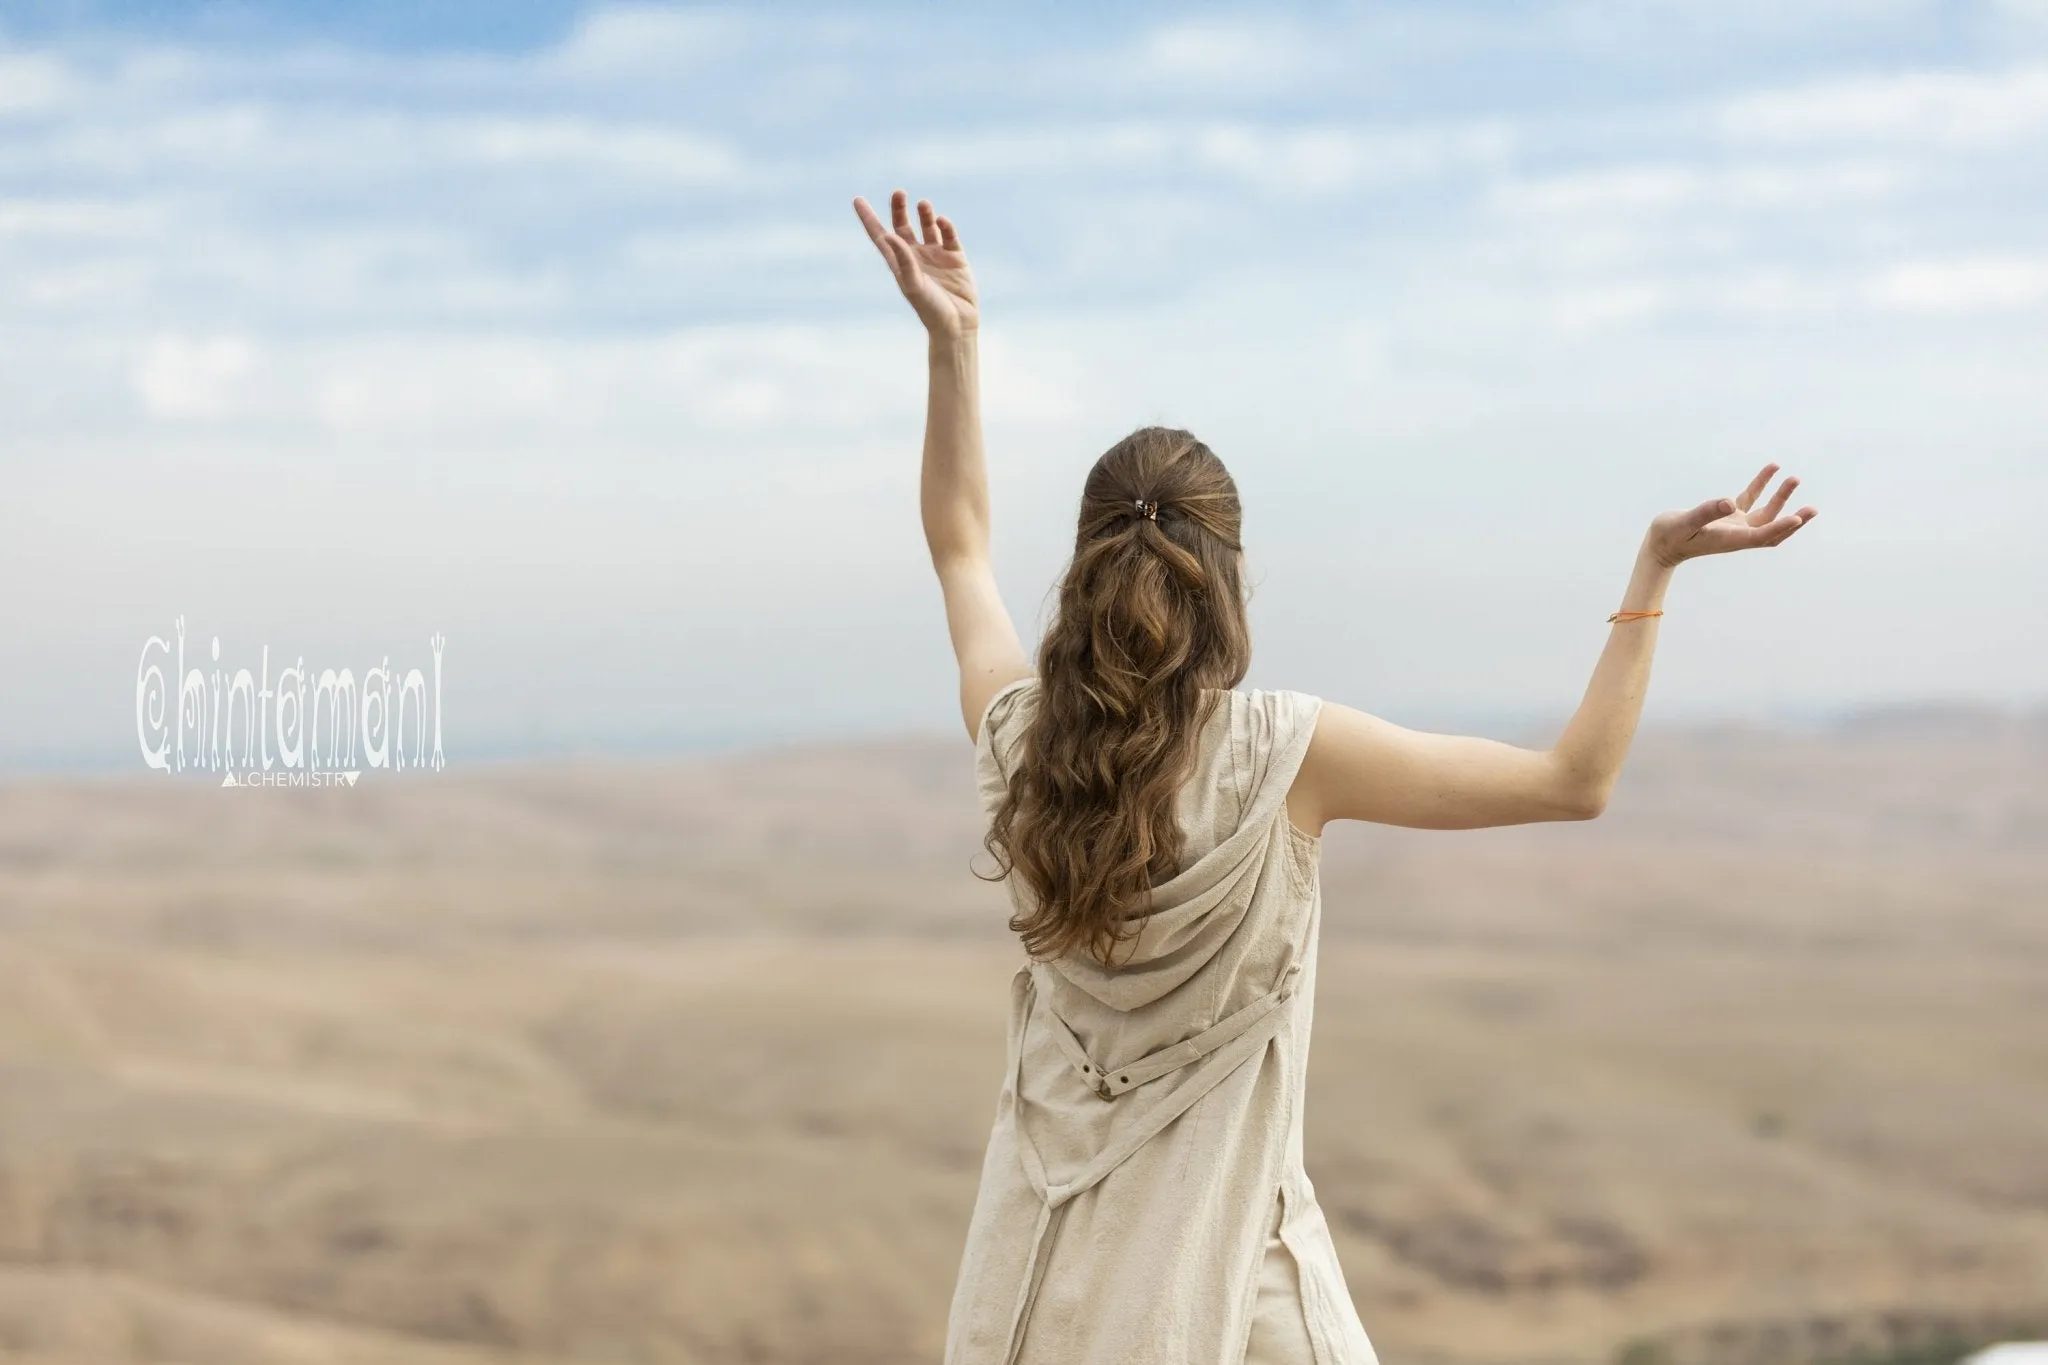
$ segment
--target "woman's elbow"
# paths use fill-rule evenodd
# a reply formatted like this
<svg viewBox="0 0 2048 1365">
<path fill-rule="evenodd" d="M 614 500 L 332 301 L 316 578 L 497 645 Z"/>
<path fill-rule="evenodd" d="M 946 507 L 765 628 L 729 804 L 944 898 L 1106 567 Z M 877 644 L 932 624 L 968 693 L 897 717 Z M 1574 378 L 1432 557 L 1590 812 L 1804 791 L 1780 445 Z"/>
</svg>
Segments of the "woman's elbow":
<svg viewBox="0 0 2048 1365">
<path fill-rule="evenodd" d="M 1550 808 L 1545 818 L 1556 820 L 1591 820 L 1599 817 L 1605 809 L 1612 783 L 1597 773 L 1572 764 L 1554 751 L 1546 752 L 1540 785 L 1543 803 Z"/>
<path fill-rule="evenodd" d="M 1609 793 L 1606 787 L 1573 788 L 1566 797 L 1564 819 L 1582 821 L 1595 819 L 1603 814 L 1608 802 Z"/>
</svg>

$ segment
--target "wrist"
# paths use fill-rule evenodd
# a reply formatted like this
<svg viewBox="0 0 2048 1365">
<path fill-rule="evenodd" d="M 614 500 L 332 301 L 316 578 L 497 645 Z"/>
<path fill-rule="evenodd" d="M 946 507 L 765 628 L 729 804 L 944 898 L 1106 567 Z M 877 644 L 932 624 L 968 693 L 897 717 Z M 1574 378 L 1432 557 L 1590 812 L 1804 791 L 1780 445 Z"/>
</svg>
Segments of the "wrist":
<svg viewBox="0 0 2048 1365">
<path fill-rule="evenodd" d="M 934 331 L 929 334 L 928 347 L 929 365 L 932 371 L 965 376 L 978 373 L 978 345 L 974 330 L 970 328 L 951 332 Z"/>
<path fill-rule="evenodd" d="M 1683 562 L 1683 558 L 1674 559 L 1666 557 L 1660 549 L 1654 529 L 1646 533 L 1638 551 L 1637 561 L 1639 568 L 1646 568 L 1668 574 Z"/>
<path fill-rule="evenodd" d="M 1675 566 L 1658 555 L 1653 546 L 1646 543 L 1640 550 L 1620 606 L 1623 611 L 1653 611 L 1661 609 Z"/>
</svg>

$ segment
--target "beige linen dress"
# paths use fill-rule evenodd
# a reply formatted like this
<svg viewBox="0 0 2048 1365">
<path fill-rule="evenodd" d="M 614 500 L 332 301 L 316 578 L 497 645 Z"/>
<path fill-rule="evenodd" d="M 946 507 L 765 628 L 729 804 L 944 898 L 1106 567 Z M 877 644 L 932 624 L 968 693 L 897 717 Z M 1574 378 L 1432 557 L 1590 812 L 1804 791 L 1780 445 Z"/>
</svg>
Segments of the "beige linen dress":
<svg viewBox="0 0 2048 1365">
<path fill-rule="evenodd" d="M 945 1365 L 1226 1365 L 1277 1360 L 1312 1365 L 1377 1365 L 1302 1161 L 1302 1108 L 1320 920 L 1318 841 L 1293 827 L 1284 802 L 1312 735 L 1321 701 L 1302 692 L 1217 690 L 1176 809 L 1186 840 L 1182 871 L 1154 890 L 1154 911 L 1112 970 L 1082 955 L 1022 965 L 1012 980 L 1005 1072 L 949 1318 Z M 981 801 L 993 815 L 1039 692 L 1035 677 L 999 690 L 984 714 L 975 749 Z M 1010 878 L 1012 905 L 1030 892 Z"/>
</svg>

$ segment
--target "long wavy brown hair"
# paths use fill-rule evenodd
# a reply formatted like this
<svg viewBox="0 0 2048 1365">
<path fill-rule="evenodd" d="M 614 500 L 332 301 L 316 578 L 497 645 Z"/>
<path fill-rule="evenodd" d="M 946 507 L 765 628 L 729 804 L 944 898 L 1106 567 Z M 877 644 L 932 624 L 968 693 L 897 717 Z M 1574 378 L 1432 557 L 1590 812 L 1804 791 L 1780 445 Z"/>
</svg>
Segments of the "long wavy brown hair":
<svg viewBox="0 0 2048 1365">
<path fill-rule="evenodd" d="M 1247 674 L 1250 645 L 1240 554 L 1241 507 L 1234 481 L 1212 450 L 1185 430 L 1145 426 L 1119 441 L 1097 460 L 1084 485 L 1073 558 L 1060 585 L 1056 613 L 1038 651 L 1039 705 L 1016 746 L 1009 787 L 983 842 L 1002 868 L 991 880 L 1020 876 L 1033 905 L 1008 923 L 1034 958 L 1051 959 L 1082 947 L 1109 966 L 1118 943 L 1137 934 L 1155 886 L 1179 872 L 1183 840 L 1176 815 L 1178 790 L 1191 769 L 1199 731 L 1214 705 Z"/>
</svg>

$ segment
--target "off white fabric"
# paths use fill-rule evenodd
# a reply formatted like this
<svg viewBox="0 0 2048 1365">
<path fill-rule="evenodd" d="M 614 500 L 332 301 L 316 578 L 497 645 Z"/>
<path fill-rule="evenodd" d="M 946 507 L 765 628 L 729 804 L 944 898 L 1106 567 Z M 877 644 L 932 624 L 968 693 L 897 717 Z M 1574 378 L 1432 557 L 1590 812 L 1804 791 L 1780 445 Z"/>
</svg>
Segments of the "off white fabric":
<svg viewBox="0 0 2048 1365">
<path fill-rule="evenodd" d="M 1315 1345 L 1302 1306 L 1301 1282 L 1297 1262 L 1280 1237 L 1285 1211 L 1284 1202 L 1276 1199 L 1258 1280 L 1251 1333 L 1245 1357 L 1246 1365 L 1316 1365 Z"/>
<path fill-rule="evenodd" d="M 1022 965 L 1012 979 L 1005 1070 L 949 1319 L 945 1365 L 1242 1365 L 1248 1361 L 1312 1360 L 1313 1365 L 1377 1365 L 1302 1161 L 1302 1109 L 1320 921 L 1319 843 L 1289 822 L 1284 801 L 1313 733 L 1321 700 L 1301 692 L 1217 691 L 1176 810 L 1186 840 L 1182 871 L 1154 890 L 1154 911 L 1111 969 L 1081 954 Z M 996 693 L 984 715 L 975 750 L 981 801 L 994 814 L 1040 691 L 1028 676 Z M 1009 878 L 1012 905 L 1022 909 L 1030 892 Z M 1297 1349 L 1287 1350 L 1290 1296 Z M 1267 1252 L 1274 1236 L 1292 1264 Z"/>
</svg>

